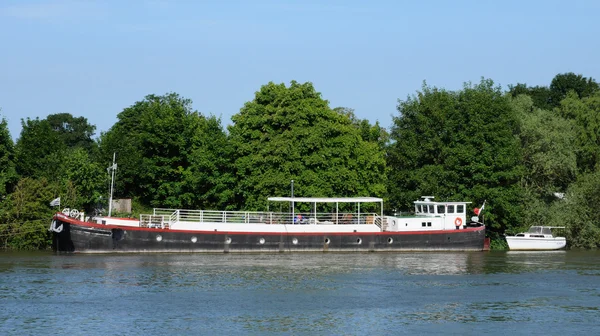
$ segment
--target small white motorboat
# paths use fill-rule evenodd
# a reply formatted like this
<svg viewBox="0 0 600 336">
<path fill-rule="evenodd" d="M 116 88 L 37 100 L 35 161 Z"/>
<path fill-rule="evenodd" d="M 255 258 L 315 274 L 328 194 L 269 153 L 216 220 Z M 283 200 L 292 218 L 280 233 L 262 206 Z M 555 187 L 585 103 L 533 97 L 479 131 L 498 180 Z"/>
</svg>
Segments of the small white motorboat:
<svg viewBox="0 0 600 336">
<path fill-rule="evenodd" d="M 566 237 L 554 237 L 551 231 L 554 228 L 565 228 L 563 227 L 541 226 L 532 226 L 527 232 L 519 233 L 514 236 L 505 236 L 510 250 L 556 250 L 564 248 L 566 245 Z"/>
</svg>

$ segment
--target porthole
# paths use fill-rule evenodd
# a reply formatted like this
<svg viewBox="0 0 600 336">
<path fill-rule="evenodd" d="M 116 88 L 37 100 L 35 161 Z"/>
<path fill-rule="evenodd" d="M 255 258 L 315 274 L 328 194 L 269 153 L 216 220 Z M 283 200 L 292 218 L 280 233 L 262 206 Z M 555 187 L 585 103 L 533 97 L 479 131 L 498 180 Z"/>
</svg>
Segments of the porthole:
<svg viewBox="0 0 600 336">
<path fill-rule="evenodd" d="M 264 238 L 260 238 L 259 240 L 259 244 L 263 245 L 265 243 L 265 239 Z"/>
<path fill-rule="evenodd" d="M 292 240 L 292 244 L 295 245 L 299 244 L 298 243 L 298 239 L 297 238 L 293 238 Z"/>
<path fill-rule="evenodd" d="M 362 239 L 361 238 L 357 238 L 356 242 L 359 246 L 362 242 Z"/>
<path fill-rule="evenodd" d="M 329 238 L 325 238 L 324 243 L 327 245 L 331 244 L 330 243 L 330 239 Z"/>
<path fill-rule="evenodd" d="M 227 237 L 225 240 L 225 244 L 230 244 L 232 241 L 231 237 Z"/>
<path fill-rule="evenodd" d="M 392 244 L 393 242 L 393 238 L 392 237 L 388 237 L 387 242 L 389 243 L 387 244 Z"/>
<path fill-rule="evenodd" d="M 161 235 L 157 235 L 156 238 L 156 240 L 159 242 L 163 240 L 161 239 L 163 239 Z"/>
<path fill-rule="evenodd" d="M 197 237 L 191 237 L 191 241 L 192 243 L 196 243 L 197 241 Z"/>
</svg>

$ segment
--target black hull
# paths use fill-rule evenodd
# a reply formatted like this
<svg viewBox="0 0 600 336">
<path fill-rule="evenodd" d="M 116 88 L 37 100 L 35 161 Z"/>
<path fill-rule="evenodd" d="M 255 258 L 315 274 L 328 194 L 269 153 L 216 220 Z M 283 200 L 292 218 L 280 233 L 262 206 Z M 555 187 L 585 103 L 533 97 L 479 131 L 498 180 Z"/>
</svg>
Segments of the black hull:
<svg viewBox="0 0 600 336">
<path fill-rule="evenodd" d="M 53 249 L 58 252 L 102 253 L 169 252 L 210 252 L 214 253 L 241 252 L 315 252 L 338 251 L 342 252 L 419 251 L 480 251 L 484 249 L 485 227 L 469 228 L 462 230 L 439 231 L 429 232 L 325 233 L 273 233 L 185 231 L 102 225 L 73 221 L 65 221 L 55 218 L 57 227 L 63 225 L 61 233 L 53 232 Z"/>
</svg>

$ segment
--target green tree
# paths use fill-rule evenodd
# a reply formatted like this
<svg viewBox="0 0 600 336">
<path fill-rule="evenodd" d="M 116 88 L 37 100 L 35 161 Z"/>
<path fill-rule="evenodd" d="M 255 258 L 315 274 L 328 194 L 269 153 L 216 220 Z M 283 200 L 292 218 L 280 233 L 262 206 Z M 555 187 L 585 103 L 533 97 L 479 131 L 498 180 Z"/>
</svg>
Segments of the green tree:
<svg viewBox="0 0 600 336">
<path fill-rule="evenodd" d="M 389 141 L 389 135 L 385 128 L 381 127 L 377 121 L 373 126 L 367 119 L 362 119 L 358 118 L 355 114 L 354 109 L 343 107 L 337 107 L 333 109 L 336 112 L 346 116 L 350 119 L 353 125 L 360 130 L 360 133 L 363 140 L 370 142 L 374 142 L 378 144 L 383 151 L 387 145 Z"/>
<path fill-rule="evenodd" d="M 392 142 L 388 150 L 388 188 L 392 205 L 401 209 L 412 209 L 412 202 L 424 195 L 433 195 L 443 200 L 468 200 L 479 203 L 487 199 L 486 220 L 492 236 L 502 233 L 516 223 L 521 214 L 522 191 L 518 183 L 523 175 L 520 148 L 516 135 L 518 130 L 518 117 L 510 107 L 509 100 L 492 81 L 483 79 L 478 85 L 466 84 L 462 90 L 453 92 L 424 85 L 421 92 L 398 103 L 399 116 L 394 117 L 394 124 L 390 134 Z"/>
<path fill-rule="evenodd" d="M 580 74 L 576 74 L 571 72 L 569 73 L 559 74 L 554 77 L 549 87 L 551 93 L 550 96 L 550 100 L 553 107 L 558 107 L 560 103 L 567 95 L 570 91 L 574 91 L 579 98 L 583 98 L 588 97 L 599 90 L 600 88 L 597 82 L 593 79 L 584 77 Z"/>
<path fill-rule="evenodd" d="M 64 173 L 65 181 L 62 183 L 71 183 L 75 189 L 76 197 L 72 201 L 69 207 L 74 207 L 80 209 L 84 209 L 89 212 L 93 210 L 99 199 L 107 190 L 108 175 L 105 169 L 96 162 L 94 162 L 84 147 L 80 147 L 68 150 L 64 164 Z"/>
<path fill-rule="evenodd" d="M 592 172 L 600 168 L 600 90 L 588 97 L 579 98 L 575 92 L 570 92 L 565 99 L 563 99 L 560 105 L 559 111 L 562 116 L 570 120 L 574 121 L 575 125 L 577 156 L 577 163 L 580 172 Z"/>
<path fill-rule="evenodd" d="M 569 186 L 576 178 L 577 172 L 575 123 L 560 116 L 554 111 L 545 110 L 535 107 L 531 97 L 524 94 L 511 99 L 511 106 L 517 114 L 519 119 L 519 138 L 522 149 L 522 159 L 525 171 L 521 184 L 524 190 L 523 203 L 524 211 L 520 221 L 509 233 L 514 234 L 525 230 L 534 225 L 548 225 L 551 219 L 550 209 L 557 200 L 558 193 L 564 194 Z"/>
<path fill-rule="evenodd" d="M 232 171 L 232 150 L 226 134 L 220 120 L 213 116 L 205 118 L 199 116 L 197 129 L 190 140 L 192 144 L 189 153 L 190 164 L 183 173 L 183 194 L 187 196 L 181 200 L 183 206 L 193 208 L 225 209 L 235 207 L 234 198 L 235 177 Z"/>
<path fill-rule="evenodd" d="M 574 91 L 578 97 L 582 98 L 591 96 L 595 92 L 597 92 L 600 88 L 599 84 L 593 78 L 587 78 L 571 72 L 569 73 L 557 74 L 552 80 L 549 86 L 541 86 L 529 87 L 523 83 L 519 83 L 516 85 L 509 85 L 509 93 L 514 97 L 523 94 L 530 96 L 535 106 L 545 110 L 550 110 L 560 106 L 560 102 L 565 98 L 570 91 Z"/>
<path fill-rule="evenodd" d="M 600 171 L 593 172 L 582 174 L 575 183 L 571 185 L 566 194 L 565 199 L 554 203 L 551 209 L 548 224 L 555 226 L 566 226 L 566 236 L 569 246 L 575 248 L 600 248 L 600 212 L 598 212 L 598 204 L 600 204 Z"/>
<path fill-rule="evenodd" d="M 509 84 L 509 92 L 512 97 L 516 97 L 523 94 L 530 96 L 533 101 L 534 105 L 539 108 L 547 110 L 551 110 L 554 106 L 552 105 L 551 98 L 552 93 L 549 88 L 545 86 L 541 86 L 529 87 L 523 83 L 519 83 L 515 86 Z"/>
<path fill-rule="evenodd" d="M 50 236 L 47 231 L 47 226 L 52 215 L 52 210 L 48 204 L 58 193 L 59 186 L 51 184 L 44 178 L 40 179 L 24 178 L 19 180 L 15 188 L 14 192 L 10 194 L 2 205 L 1 217 L 2 227 L 1 234 L 5 248 L 20 249 L 43 249 L 48 247 L 50 243 Z"/>
<path fill-rule="evenodd" d="M 295 196 L 383 196 L 385 192 L 385 162 L 384 153 L 377 142 L 364 140 L 360 128 L 355 125 L 349 116 L 332 110 L 310 82 L 302 84 L 292 81 L 290 85 L 270 83 L 261 87 L 252 101 L 246 103 L 239 113 L 232 117 L 233 125 L 229 127 L 230 138 L 236 157 L 234 164 L 237 176 L 237 192 L 238 202 L 251 209 L 264 209 L 267 197 L 290 195 L 290 180 L 295 180 Z"/>
<path fill-rule="evenodd" d="M 17 177 L 14 161 L 14 145 L 8 129 L 6 120 L 3 118 L 0 122 L 0 203 L 6 197 L 7 193 L 11 191 L 12 187 L 16 183 Z"/>
<path fill-rule="evenodd" d="M 76 118 L 67 113 L 49 115 L 46 119 L 30 119 L 22 120 L 22 130 L 15 147 L 15 159 L 18 173 L 24 177 L 45 177 L 52 181 L 63 178 L 64 168 L 64 162 L 69 149 L 82 148 L 91 154 L 95 151 L 95 145 L 92 137 L 95 126 L 88 124 L 86 119 L 82 117 Z"/>
<path fill-rule="evenodd" d="M 203 188 L 187 184 L 204 180 L 190 176 L 191 172 L 198 172 L 200 168 L 192 167 L 192 160 L 201 161 L 201 151 L 220 148 L 218 144 L 224 137 L 223 131 L 219 126 L 217 120 L 209 120 L 191 107 L 192 102 L 173 92 L 162 96 L 148 95 L 144 99 L 125 109 L 119 114 L 117 123 L 107 132 L 102 134 L 100 146 L 102 162 L 110 163 L 114 152 L 117 156 L 118 166 L 117 174 L 116 195 L 128 197 L 138 197 L 144 205 L 172 207 L 185 207 L 198 204 L 197 200 L 202 196 L 195 193 Z M 209 174 L 222 174 L 214 169 Z M 211 154 L 215 157 L 221 157 L 219 153 Z"/>
<path fill-rule="evenodd" d="M 22 129 L 21 134 L 15 146 L 15 158 L 17 171 L 21 177 L 45 177 L 51 180 L 55 180 L 59 178 L 59 173 L 62 162 L 67 146 L 61 139 L 58 133 L 53 130 L 48 120 L 32 119 L 27 118 L 26 120 L 22 120 Z"/>
<path fill-rule="evenodd" d="M 60 113 L 58 114 L 51 114 L 46 119 L 54 132 L 58 134 L 64 144 L 69 148 L 83 148 L 89 153 L 93 153 L 97 147 L 97 143 L 93 139 L 96 127 L 88 123 L 87 119 L 83 117 L 75 117 L 68 113 Z"/>
<path fill-rule="evenodd" d="M 555 199 L 554 192 L 565 192 L 568 186 L 576 179 L 577 171 L 577 160 L 576 153 L 577 149 L 575 123 L 562 117 L 554 112 L 540 109 L 535 107 L 531 98 L 524 95 L 511 99 L 511 105 L 517 114 L 520 121 L 519 134 L 522 149 L 523 161 L 526 172 L 523 181 L 524 187 L 530 189 L 537 197 L 550 201 Z"/>
</svg>

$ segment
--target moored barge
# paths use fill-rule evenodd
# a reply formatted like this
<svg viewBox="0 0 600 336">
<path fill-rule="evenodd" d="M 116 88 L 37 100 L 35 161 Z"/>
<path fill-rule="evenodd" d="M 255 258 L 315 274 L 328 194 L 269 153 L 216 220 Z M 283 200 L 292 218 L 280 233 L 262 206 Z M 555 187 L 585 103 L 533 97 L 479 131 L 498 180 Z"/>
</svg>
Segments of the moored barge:
<svg viewBox="0 0 600 336">
<path fill-rule="evenodd" d="M 383 199 L 373 197 L 333 198 L 269 197 L 269 204 L 274 202 L 288 211 L 280 212 L 266 211 L 260 212 L 169 209 L 154 209 L 152 214 L 140 215 L 139 219 L 107 217 L 87 217 L 83 214 L 67 209 L 55 214 L 49 229 L 53 236 L 53 250 L 61 252 L 90 253 L 187 252 L 335 252 L 426 251 L 480 251 L 484 249 L 485 227 L 476 216 L 467 221 L 467 205 L 471 202 L 436 202 L 429 196 L 414 202 L 415 212 L 409 216 L 384 216 L 383 211 Z"/>
</svg>

